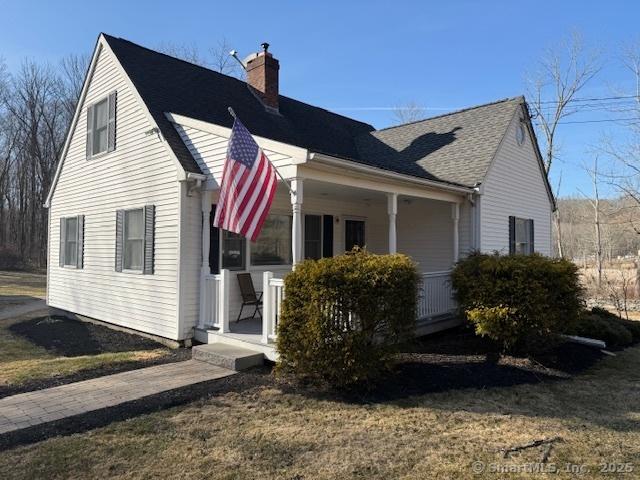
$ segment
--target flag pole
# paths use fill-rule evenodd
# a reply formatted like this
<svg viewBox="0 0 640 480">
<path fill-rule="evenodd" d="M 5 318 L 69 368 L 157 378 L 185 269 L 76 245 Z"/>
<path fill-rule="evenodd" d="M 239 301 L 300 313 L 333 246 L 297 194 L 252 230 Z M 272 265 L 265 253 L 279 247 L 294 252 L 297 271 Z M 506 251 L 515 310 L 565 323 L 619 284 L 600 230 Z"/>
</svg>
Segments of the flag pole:
<svg viewBox="0 0 640 480">
<path fill-rule="evenodd" d="M 295 191 L 291 188 L 290 184 L 281 174 L 275 166 L 267 157 L 267 160 L 271 163 L 274 170 L 278 176 L 286 186 L 288 189 L 291 195 L 295 195 Z M 228 107 L 228 111 L 230 115 L 235 119 L 233 120 L 237 120 L 237 116 L 232 107 Z"/>
</svg>

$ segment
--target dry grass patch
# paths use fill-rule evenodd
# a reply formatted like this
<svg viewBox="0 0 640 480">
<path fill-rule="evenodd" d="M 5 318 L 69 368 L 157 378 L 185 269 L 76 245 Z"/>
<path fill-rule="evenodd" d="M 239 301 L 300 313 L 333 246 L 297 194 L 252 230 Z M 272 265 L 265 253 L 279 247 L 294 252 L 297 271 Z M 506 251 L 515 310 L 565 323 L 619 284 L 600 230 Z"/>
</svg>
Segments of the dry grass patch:
<svg viewBox="0 0 640 480">
<path fill-rule="evenodd" d="M 14 272 L 0 271 L 0 308 L 12 305 L 17 305 L 36 298 L 44 298 L 46 291 L 46 275 L 21 272 Z"/>
<path fill-rule="evenodd" d="M 598 366 L 573 379 L 500 388 L 455 390 L 418 396 L 385 403 L 350 403 L 328 396 L 303 391 L 272 381 L 240 393 L 226 393 L 162 412 L 150 414 L 85 433 L 58 438 L 0 453 L 0 469 L 7 479 L 30 478 L 98 478 L 319 479 L 352 478 L 372 479 L 475 478 L 540 478 L 539 474 L 516 473 L 498 474 L 487 471 L 477 476 L 471 469 L 474 461 L 505 466 L 540 462 L 541 448 L 527 449 L 509 459 L 502 458 L 499 449 L 559 435 L 564 441 L 554 444 L 549 461 L 562 469 L 568 463 L 585 466 L 590 471 L 582 478 L 598 478 L 601 462 L 633 463 L 635 470 L 627 478 L 637 478 L 640 467 L 640 407 L 636 402 L 640 380 L 640 348 L 636 347 L 601 362 Z M 561 472 L 553 478 L 574 478 L 569 472 Z"/>
<path fill-rule="evenodd" d="M 49 322 L 47 309 L 0 321 L 0 396 L 15 393 L 16 388 L 31 385 L 27 390 L 50 387 L 46 380 L 57 379 L 64 383 L 69 383 L 61 380 L 82 372 L 95 371 L 98 376 L 103 369 L 138 364 L 142 366 L 162 359 L 172 354 L 171 350 L 144 339 L 140 339 L 141 347 L 123 351 L 119 348 L 113 348 L 109 345 L 102 351 L 91 354 L 81 354 L 65 355 L 54 349 L 46 348 L 31 338 L 17 334 L 11 329 L 17 326 L 42 322 L 46 329 Z M 99 328 L 105 331 L 102 335 L 107 338 L 112 335 L 117 338 L 130 335 L 119 332 L 112 332 L 104 327 L 90 326 L 91 329 Z M 55 344 L 63 349 L 66 340 L 56 338 L 56 332 L 47 330 L 44 335 L 48 332 Z M 75 343 L 88 343 L 94 339 L 90 336 L 93 331 L 87 328 L 86 337 L 74 338 Z M 153 348 L 150 343 L 158 346 Z"/>
</svg>

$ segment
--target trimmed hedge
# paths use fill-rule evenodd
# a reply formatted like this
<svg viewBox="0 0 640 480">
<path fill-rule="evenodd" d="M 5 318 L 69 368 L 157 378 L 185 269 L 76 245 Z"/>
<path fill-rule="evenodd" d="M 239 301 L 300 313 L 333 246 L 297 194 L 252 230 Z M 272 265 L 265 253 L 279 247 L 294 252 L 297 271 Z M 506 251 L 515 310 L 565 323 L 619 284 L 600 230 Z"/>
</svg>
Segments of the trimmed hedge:
<svg viewBox="0 0 640 480">
<path fill-rule="evenodd" d="M 473 324 L 478 335 L 486 336 L 500 343 L 504 350 L 535 351 L 549 345 L 555 334 L 564 332 L 578 321 L 583 304 L 582 296 L 583 292 L 580 284 L 576 265 L 564 259 L 553 259 L 539 255 L 512 255 L 506 256 L 475 253 L 457 264 L 452 274 L 452 285 L 455 290 L 458 303 L 468 320 Z"/>
<path fill-rule="evenodd" d="M 419 277 L 414 263 L 405 255 L 376 255 L 357 249 L 341 256 L 302 262 L 285 279 L 285 295 L 278 327 L 277 347 L 279 352 L 278 372 L 291 372 L 300 377 L 327 382 L 333 386 L 340 387 L 372 381 L 382 373 L 397 345 L 411 338 L 415 332 L 417 292 Z"/>
<path fill-rule="evenodd" d="M 599 307 L 593 307 L 590 312 L 604 319 L 621 325 L 628 330 L 631 334 L 634 342 L 640 342 L 640 321 L 637 321 L 624 319 L 613 313 L 603 308 Z M 593 338 L 599 338 L 598 336 Z"/>
<path fill-rule="evenodd" d="M 619 322 L 617 318 L 613 319 L 605 317 L 592 313 L 585 313 L 576 326 L 570 333 L 579 336 L 601 340 L 605 342 L 608 348 L 622 347 L 630 345 L 633 341 L 633 337 L 630 331 Z"/>
</svg>

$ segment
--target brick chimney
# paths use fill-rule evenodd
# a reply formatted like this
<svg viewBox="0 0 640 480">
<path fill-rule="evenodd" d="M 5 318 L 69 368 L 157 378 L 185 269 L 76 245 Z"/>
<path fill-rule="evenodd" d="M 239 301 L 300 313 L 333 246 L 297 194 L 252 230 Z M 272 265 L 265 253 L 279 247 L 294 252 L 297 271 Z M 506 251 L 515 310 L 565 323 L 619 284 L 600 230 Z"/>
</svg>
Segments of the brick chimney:
<svg viewBox="0 0 640 480">
<path fill-rule="evenodd" d="M 276 110 L 278 109 L 279 82 L 279 61 L 268 52 L 269 43 L 261 43 L 263 51 L 256 54 L 256 56 L 247 61 L 246 66 L 247 82 L 256 92 L 266 106 Z"/>
</svg>

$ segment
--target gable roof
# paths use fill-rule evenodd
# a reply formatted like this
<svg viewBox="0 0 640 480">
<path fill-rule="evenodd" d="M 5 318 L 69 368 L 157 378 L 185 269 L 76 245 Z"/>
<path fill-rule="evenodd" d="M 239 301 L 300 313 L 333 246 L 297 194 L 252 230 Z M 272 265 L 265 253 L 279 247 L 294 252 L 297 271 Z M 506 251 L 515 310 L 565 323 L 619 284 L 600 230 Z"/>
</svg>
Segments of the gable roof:
<svg viewBox="0 0 640 480">
<path fill-rule="evenodd" d="M 362 160 L 375 166 L 427 179 L 467 186 L 474 186 L 482 182 L 511 121 L 516 112 L 524 102 L 524 97 L 516 97 L 445 114 L 398 126 L 365 133 L 357 137 L 358 150 Z"/>
<path fill-rule="evenodd" d="M 172 124 L 165 116 L 165 112 L 183 115 L 207 122 L 231 128 L 233 121 L 226 108 L 231 106 L 249 130 L 256 135 L 289 144 L 342 157 L 357 158 L 355 138 L 359 134 L 374 130 L 372 126 L 281 95 L 279 99 L 279 115 L 267 112 L 261 103 L 243 81 L 135 44 L 129 41 L 103 34 L 111 49 L 135 86 L 165 138 L 176 155 L 186 172 L 202 173 Z"/>
<path fill-rule="evenodd" d="M 457 186 L 472 187 L 482 183 L 510 123 L 518 108 L 524 108 L 524 116 L 528 120 L 525 98 L 521 96 L 489 103 L 398 126 L 377 130 L 371 125 L 280 95 L 278 115 L 267 111 L 245 82 L 200 66 L 106 34 L 102 35 L 135 87 L 168 144 L 187 173 L 203 173 L 165 113 L 177 114 L 205 122 L 231 128 L 233 121 L 227 109 L 230 105 L 252 133 L 261 137 L 304 148 L 312 152 L 324 154 L 403 174 Z"/>
</svg>

